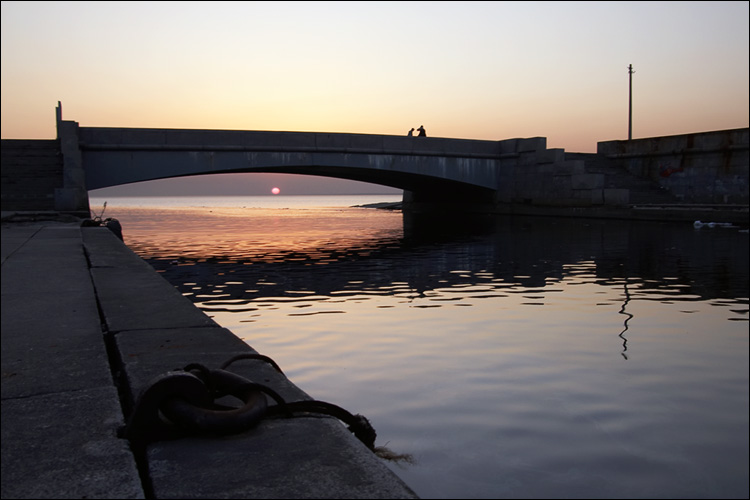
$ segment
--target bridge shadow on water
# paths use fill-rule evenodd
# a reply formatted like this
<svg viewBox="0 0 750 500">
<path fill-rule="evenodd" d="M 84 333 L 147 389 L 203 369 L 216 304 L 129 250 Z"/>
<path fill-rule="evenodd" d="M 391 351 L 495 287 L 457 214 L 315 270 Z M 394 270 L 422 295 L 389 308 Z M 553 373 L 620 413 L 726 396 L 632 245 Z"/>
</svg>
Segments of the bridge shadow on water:
<svg viewBox="0 0 750 500">
<path fill-rule="evenodd" d="M 622 288 L 629 301 L 628 287 L 651 291 L 654 298 L 677 300 L 729 298 L 748 298 L 748 235 L 735 228 L 697 230 L 690 224 L 588 219 L 496 216 L 491 218 L 467 220 L 440 218 L 405 222 L 403 237 L 384 237 L 356 247 L 323 247 L 312 250 L 264 253 L 260 251 L 237 255 L 215 255 L 198 258 L 186 257 L 173 248 L 151 256 L 147 261 L 181 292 L 205 308 L 236 311 L 262 297 L 301 299 L 307 296 L 334 296 L 344 299 L 349 295 L 406 293 L 419 296 L 436 289 L 472 286 L 542 288 L 573 274 L 586 273 L 594 283 Z M 196 283 L 202 291 L 196 292 Z"/>
</svg>

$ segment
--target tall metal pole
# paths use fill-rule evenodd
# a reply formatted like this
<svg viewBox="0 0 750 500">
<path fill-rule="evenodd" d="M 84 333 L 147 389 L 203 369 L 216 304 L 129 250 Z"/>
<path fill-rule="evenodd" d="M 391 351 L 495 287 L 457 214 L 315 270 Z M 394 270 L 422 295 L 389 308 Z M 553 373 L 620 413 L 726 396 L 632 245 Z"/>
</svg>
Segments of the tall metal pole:
<svg viewBox="0 0 750 500">
<path fill-rule="evenodd" d="M 628 140 L 632 140 L 632 75 L 634 71 L 631 63 L 628 67 L 629 79 L 629 106 L 628 129 Z"/>
</svg>

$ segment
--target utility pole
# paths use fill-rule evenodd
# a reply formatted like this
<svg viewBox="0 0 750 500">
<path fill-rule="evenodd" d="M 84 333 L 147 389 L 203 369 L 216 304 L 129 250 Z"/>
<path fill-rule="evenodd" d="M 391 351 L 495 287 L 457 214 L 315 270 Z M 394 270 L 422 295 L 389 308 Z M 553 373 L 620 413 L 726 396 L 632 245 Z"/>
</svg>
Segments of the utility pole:
<svg viewBox="0 0 750 500">
<path fill-rule="evenodd" d="M 632 75 L 634 71 L 631 63 L 628 67 L 629 79 L 629 106 L 628 129 L 628 140 L 632 140 Z"/>
</svg>

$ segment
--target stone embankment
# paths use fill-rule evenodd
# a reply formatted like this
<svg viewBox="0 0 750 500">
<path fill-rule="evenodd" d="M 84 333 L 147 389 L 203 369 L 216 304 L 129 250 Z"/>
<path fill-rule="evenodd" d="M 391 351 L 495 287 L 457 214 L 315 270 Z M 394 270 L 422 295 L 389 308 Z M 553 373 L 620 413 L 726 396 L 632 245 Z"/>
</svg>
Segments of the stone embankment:
<svg viewBox="0 0 750 500">
<path fill-rule="evenodd" d="M 55 190 L 63 186 L 63 163 L 57 140 L 2 140 L 2 146 L 0 150 L 2 169 L 2 210 L 55 210 Z"/>
<path fill-rule="evenodd" d="M 414 492 L 336 418 L 314 414 L 291 418 L 265 418 L 248 431 L 230 435 L 200 435 L 150 442 L 140 449 L 123 437 L 126 422 L 139 400 L 139 393 L 157 378 L 195 362 L 214 370 L 234 356 L 258 353 L 195 307 L 105 227 L 81 227 L 79 222 L 60 222 L 44 212 L 26 217 L 27 222 L 7 223 L 4 212 L 2 234 L 2 498 L 416 498 Z M 287 401 L 307 401 L 311 398 L 263 359 L 241 359 L 226 369 L 272 389 Z"/>
</svg>

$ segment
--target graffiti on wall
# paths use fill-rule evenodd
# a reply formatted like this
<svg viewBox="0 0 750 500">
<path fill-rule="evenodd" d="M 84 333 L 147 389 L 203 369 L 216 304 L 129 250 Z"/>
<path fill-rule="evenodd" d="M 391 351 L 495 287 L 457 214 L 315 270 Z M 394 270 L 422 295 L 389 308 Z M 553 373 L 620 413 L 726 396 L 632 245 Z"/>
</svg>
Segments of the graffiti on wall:
<svg viewBox="0 0 750 500">
<path fill-rule="evenodd" d="M 683 166 L 673 167 L 671 162 L 667 162 L 665 163 L 659 163 L 659 172 L 661 177 L 666 178 L 671 176 L 672 174 L 685 171 Z"/>
</svg>

